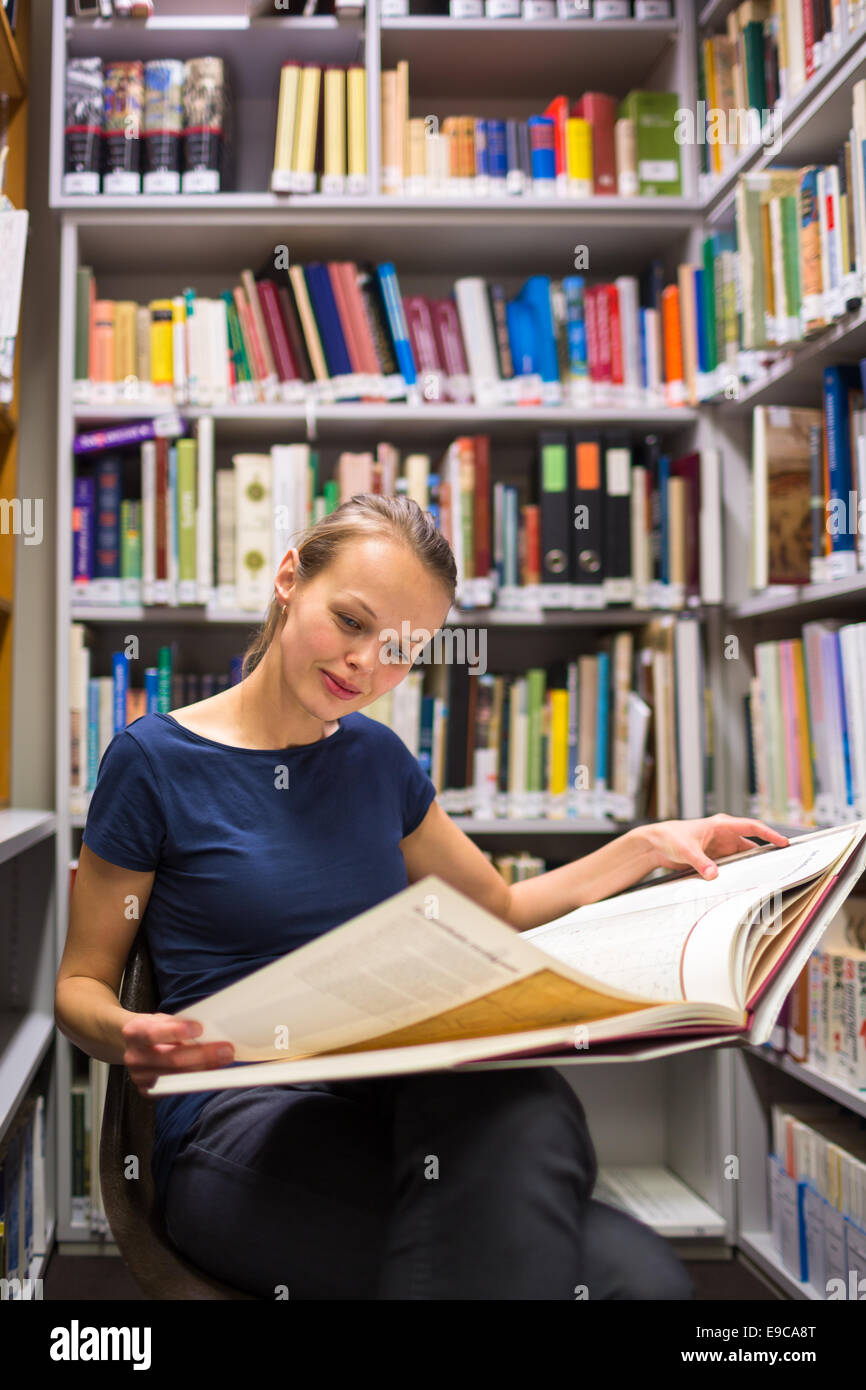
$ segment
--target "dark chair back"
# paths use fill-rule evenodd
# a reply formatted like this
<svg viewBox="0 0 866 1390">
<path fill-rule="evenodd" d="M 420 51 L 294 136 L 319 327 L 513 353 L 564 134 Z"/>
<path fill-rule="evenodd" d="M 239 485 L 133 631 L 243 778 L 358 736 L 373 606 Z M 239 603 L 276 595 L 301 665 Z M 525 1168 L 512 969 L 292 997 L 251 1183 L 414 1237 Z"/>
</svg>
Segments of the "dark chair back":
<svg viewBox="0 0 866 1390">
<path fill-rule="evenodd" d="M 169 1242 L 150 1169 L 150 1162 L 154 1136 L 155 1101 L 142 1094 L 133 1083 L 125 1065 L 110 1064 L 100 1138 L 99 1167 L 103 1203 L 110 1231 L 128 1268 L 147 1298 L 158 1300 L 190 1300 L 250 1299 L 252 1295 L 236 1290 L 198 1269 Z M 139 930 L 127 961 L 119 996 L 122 1007 L 135 1012 L 156 1012 L 158 997 L 151 958 L 144 931 Z M 138 1158 L 138 1178 L 126 1178 L 125 1171 L 130 1155 Z"/>
</svg>

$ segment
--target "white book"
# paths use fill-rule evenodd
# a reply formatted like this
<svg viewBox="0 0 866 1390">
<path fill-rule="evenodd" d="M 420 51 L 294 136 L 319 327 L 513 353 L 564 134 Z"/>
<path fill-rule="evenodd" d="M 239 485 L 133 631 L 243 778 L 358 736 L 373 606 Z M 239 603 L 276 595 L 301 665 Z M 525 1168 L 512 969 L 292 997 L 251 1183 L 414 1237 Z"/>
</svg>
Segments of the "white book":
<svg viewBox="0 0 866 1390">
<path fill-rule="evenodd" d="M 704 666 L 701 645 L 701 625 L 696 621 L 685 619 L 675 623 L 676 717 L 680 794 L 680 816 L 685 819 L 700 818 L 705 814 L 704 718 L 705 714 L 704 683 Z"/>
<path fill-rule="evenodd" d="M 604 1166 L 599 1169 L 593 1197 L 623 1211 L 652 1228 L 667 1239 L 693 1236 L 716 1237 L 726 1233 L 725 1219 L 681 1180 L 663 1166 Z"/>
<path fill-rule="evenodd" d="M 718 604 L 723 602 L 724 596 L 723 571 L 723 546 L 722 523 L 723 512 L 721 492 L 721 455 L 720 450 L 704 448 L 700 454 L 700 507 L 699 530 L 700 584 L 701 602 L 705 604 Z"/>
<path fill-rule="evenodd" d="M 208 314 L 210 321 L 209 346 L 210 350 L 209 360 L 212 402 L 214 406 L 223 406 L 231 403 L 231 387 L 229 371 L 229 353 L 228 328 L 224 301 L 218 298 L 210 301 Z"/>
<path fill-rule="evenodd" d="M 866 665 L 863 660 L 866 623 L 845 624 L 839 631 L 848 732 L 849 756 L 854 803 L 854 815 L 862 815 L 866 806 L 866 704 L 862 695 L 866 687 Z"/>
<path fill-rule="evenodd" d="M 845 310 L 842 270 L 842 251 L 839 183 L 839 169 L 834 163 L 827 167 L 825 179 L 825 193 L 831 204 L 832 224 L 827 226 L 827 241 L 829 257 L 830 302 L 833 317 L 840 317 Z"/>
<path fill-rule="evenodd" d="M 469 369 L 472 380 L 475 403 L 484 407 L 497 407 L 501 402 L 502 383 L 500 379 L 495 330 L 485 280 L 479 277 L 464 277 L 455 281 L 454 290 Z"/>
<path fill-rule="evenodd" d="M 619 297 L 624 387 L 627 405 L 639 406 L 641 397 L 640 330 L 639 325 L 639 288 L 637 279 L 632 276 L 619 276 L 615 282 Z"/>
<path fill-rule="evenodd" d="M 663 355 L 662 350 L 661 317 L 657 309 L 646 309 L 645 314 L 645 332 L 648 404 L 664 405 L 664 388 L 662 370 Z"/>
<path fill-rule="evenodd" d="M 198 603 L 207 604 L 211 602 L 214 579 L 213 573 L 214 433 L 213 417 L 203 415 L 196 423 L 195 431 L 197 447 L 196 534 L 196 586 Z"/>
<path fill-rule="evenodd" d="M 216 591 L 214 597 L 215 606 L 219 609 L 234 609 L 236 605 L 235 576 L 236 528 L 235 472 L 232 468 L 220 468 L 215 471 L 216 524 L 215 556 L 216 560 Z"/>
<path fill-rule="evenodd" d="M 649 608 L 652 582 L 652 541 L 648 526 L 646 495 L 647 483 L 647 469 L 640 465 L 633 465 L 631 472 L 631 565 L 634 590 L 634 606 L 643 609 Z"/>
<path fill-rule="evenodd" d="M 784 0 L 784 22 L 787 39 L 789 89 L 792 100 L 806 84 L 804 27 L 803 22 L 803 0 Z"/>
<path fill-rule="evenodd" d="M 236 602 L 240 610 L 264 613 L 272 597 L 274 576 L 273 551 L 272 467 L 270 454 L 234 454 L 236 540 L 235 563 Z"/>
</svg>

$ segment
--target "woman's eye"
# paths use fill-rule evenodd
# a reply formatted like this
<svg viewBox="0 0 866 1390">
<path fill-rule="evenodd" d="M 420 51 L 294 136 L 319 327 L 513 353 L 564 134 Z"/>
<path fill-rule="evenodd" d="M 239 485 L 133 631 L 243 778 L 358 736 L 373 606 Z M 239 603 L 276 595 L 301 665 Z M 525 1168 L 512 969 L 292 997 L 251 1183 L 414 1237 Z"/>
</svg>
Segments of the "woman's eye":
<svg viewBox="0 0 866 1390">
<path fill-rule="evenodd" d="M 345 614 L 341 614 L 337 616 L 339 616 L 343 622 L 354 625 L 354 628 L 360 630 L 360 625 L 352 618 Z"/>
</svg>

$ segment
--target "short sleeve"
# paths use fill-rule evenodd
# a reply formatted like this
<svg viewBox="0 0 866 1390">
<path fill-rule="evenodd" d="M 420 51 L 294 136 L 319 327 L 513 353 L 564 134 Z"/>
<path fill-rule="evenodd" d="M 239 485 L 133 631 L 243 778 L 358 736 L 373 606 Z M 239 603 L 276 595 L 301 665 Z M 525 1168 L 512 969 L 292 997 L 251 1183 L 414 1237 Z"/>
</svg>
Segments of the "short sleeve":
<svg viewBox="0 0 866 1390">
<path fill-rule="evenodd" d="M 166 838 L 166 823 L 164 805 L 156 777 L 149 758 L 135 737 L 125 729 L 115 734 L 102 756 L 91 796 L 82 837 L 85 844 L 98 856 L 118 866 L 141 871 L 155 870 L 161 858 Z"/>
<path fill-rule="evenodd" d="M 402 811 L 403 838 L 412 833 L 421 823 L 436 795 L 435 786 L 417 758 L 406 748 L 406 777 L 404 783 Z"/>
</svg>

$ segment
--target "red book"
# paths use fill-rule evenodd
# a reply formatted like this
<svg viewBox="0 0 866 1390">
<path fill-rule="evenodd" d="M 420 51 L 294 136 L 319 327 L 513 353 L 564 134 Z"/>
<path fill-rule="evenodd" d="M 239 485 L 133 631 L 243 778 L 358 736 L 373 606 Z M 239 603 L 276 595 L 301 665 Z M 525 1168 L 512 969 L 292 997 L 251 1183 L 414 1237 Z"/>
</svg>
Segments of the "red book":
<svg viewBox="0 0 866 1390">
<path fill-rule="evenodd" d="M 375 349 L 375 345 L 364 309 L 363 299 L 358 285 L 356 264 L 349 262 L 336 263 L 336 268 L 342 285 L 344 298 L 362 366 L 360 370 L 374 376 L 381 374 L 381 367 Z"/>
<path fill-rule="evenodd" d="M 282 318 L 275 283 L 264 279 L 256 282 L 257 291 L 267 334 L 270 342 L 279 381 L 284 382 L 297 379 L 298 374 Z"/>
<path fill-rule="evenodd" d="M 604 287 L 607 303 L 610 337 L 611 359 L 611 381 L 615 384 L 624 384 L 624 372 L 619 294 L 615 284 L 611 284 Z"/>
<path fill-rule="evenodd" d="M 536 504 L 526 504 L 521 507 L 524 522 L 523 531 L 523 547 L 521 583 L 525 585 L 541 583 L 541 539 L 540 506 Z"/>
<path fill-rule="evenodd" d="M 609 384 L 613 380 L 612 365 L 611 330 L 610 306 L 607 294 L 607 286 L 598 287 L 596 303 L 597 313 L 599 360 L 599 372 L 598 381 Z"/>
<path fill-rule="evenodd" d="M 815 72 L 814 55 L 815 34 L 813 5 L 811 0 L 802 0 L 805 61 L 805 74 L 807 80 L 811 78 Z"/>
<path fill-rule="evenodd" d="M 617 103 L 615 98 L 599 93 L 585 93 L 572 108 L 572 116 L 589 121 L 592 131 L 594 194 L 617 195 L 617 186 L 614 129 L 617 117 Z"/>
<path fill-rule="evenodd" d="M 488 435 L 474 436 L 475 457 L 474 551 L 475 553 L 474 574 L 485 579 L 489 574 L 491 569 L 491 508 L 490 485 L 490 440 Z"/>
<path fill-rule="evenodd" d="M 566 124 L 569 113 L 569 107 L 568 98 L 562 94 L 552 100 L 544 110 L 542 114 L 546 117 L 554 119 L 555 125 L 555 148 L 556 172 L 557 176 L 567 174 L 566 135 Z"/>
<path fill-rule="evenodd" d="M 585 306 L 587 341 L 588 368 L 591 382 L 595 383 L 602 379 L 599 375 L 599 350 L 597 301 L 598 291 L 595 287 L 590 287 L 585 292 Z"/>
<path fill-rule="evenodd" d="M 408 329 L 410 341 L 417 366 L 422 372 L 438 372 L 442 370 L 435 337 L 430 306 L 423 296 L 417 295 L 403 296 L 402 301 Z"/>
<path fill-rule="evenodd" d="M 302 335 L 293 300 L 286 286 L 281 284 L 277 291 L 279 307 L 294 361 L 301 379 L 306 382 L 314 381 L 314 376 Z"/>
<path fill-rule="evenodd" d="M 449 380 L 449 389 L 453 383 L 453 379 L 460 377 L 465 378 L 465 388 L 457 393 L 461 399 L 457 403 L 465 403 L 471 400 L 471 386 L 469 382 L 465 351 L 456 306 L 451 299 L 436 299 L 430 301 L 431 314 L 439 359 L 443 364 Z M 453 390 L 448 389 L 451 400 L 456 399 Z"/>
</svg>

